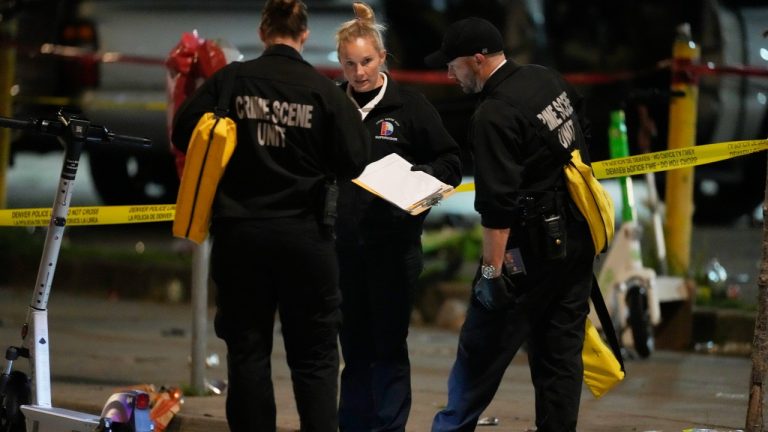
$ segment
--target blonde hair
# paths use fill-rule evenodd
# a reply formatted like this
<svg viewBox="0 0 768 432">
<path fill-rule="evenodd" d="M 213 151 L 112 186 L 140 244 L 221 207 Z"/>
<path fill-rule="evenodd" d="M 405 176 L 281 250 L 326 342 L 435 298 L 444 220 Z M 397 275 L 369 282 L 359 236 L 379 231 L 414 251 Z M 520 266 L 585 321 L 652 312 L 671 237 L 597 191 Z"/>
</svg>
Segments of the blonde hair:
<svg viewBox="0 0 768 432">
<path fill-rule="evenodd" d="M 342 43 L 353 41 L 360 37 L 368 37 L 373 41 L 376 49 L 380 51 L 385 49 L 383 39 L 382 32 L 386 29 L 383 25 L 376 23 L 373 9 L 368 4 L 361 2 L 354 2 L 352 6 L 356 18 L 352 20 L 347 21 L 340 26 L 336 33 L 337 50 L 337 54 Z"/>
</svg>

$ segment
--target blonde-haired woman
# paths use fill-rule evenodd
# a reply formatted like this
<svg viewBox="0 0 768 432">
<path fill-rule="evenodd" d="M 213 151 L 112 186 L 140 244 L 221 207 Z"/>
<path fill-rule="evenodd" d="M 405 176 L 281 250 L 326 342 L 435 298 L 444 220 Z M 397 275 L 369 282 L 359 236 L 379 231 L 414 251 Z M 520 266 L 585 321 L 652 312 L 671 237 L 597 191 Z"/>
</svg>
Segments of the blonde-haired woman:
<svg viewBox="0 0 768 432">
<path fill-rule="evenodd" d="M 341 377 L 341 394 L 339 410 L 339 426 L 342 431 L 404 431 L 411 402 L 410 370 L 406 340 L 417 278 L 424 267 L 420 240 L 425 213 L 414 217 L 348 181 L 340 186 L 337 249 L 339 258 L 343 321 L 340 337 L 345 364 Z M 412 169 L 424 171 L 451 185 L 457 185 L 461 180 L 460 149 L 444 127 L 438 113 L 422 94 L 400 87 L 385 71 L 386 51 L 383 44 L 383 26 L 376 23 L 373 10 L 365 3 L 353 3 L 356 19 L 345 22 L 337 31 L 337 49 L 345 80 L 341 87 L 357 107 L 371 138 L 371 159 L 376 160 L 395 152 L 414 165 Z"/>
</svg>

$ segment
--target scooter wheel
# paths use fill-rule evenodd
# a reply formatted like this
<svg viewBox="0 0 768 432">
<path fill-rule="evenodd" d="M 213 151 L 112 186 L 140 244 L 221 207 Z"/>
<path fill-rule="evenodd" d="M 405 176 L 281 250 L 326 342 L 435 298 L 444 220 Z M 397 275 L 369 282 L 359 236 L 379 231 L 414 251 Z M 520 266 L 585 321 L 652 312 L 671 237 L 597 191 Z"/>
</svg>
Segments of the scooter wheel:
<svg viewBox="0 0 768 432">
<path fill-rule="evenodd" d="M 30 381 L 24 373 L 19 371 L 12 371 L 8 377 L 8 381 L 6 385 L 5 390 L 0 396 L 0 432 L 25 432 L 26 429 L 24 416 L 20 408 L 23 405 L 29 404 L 31 399 L 31 388 Z"/>
<path fill-rule="evenodd" d="M 628 288 L 626 296 L 626 300 L 629 311 L 628 324 L 632 333 L 635 352 L 642 358 L 646 358 L 650 356 L 654 346 L 654 341 L 648 308 L 646 291 L 644 287 L 640 285 L 633 285 Z"/>
</svg>

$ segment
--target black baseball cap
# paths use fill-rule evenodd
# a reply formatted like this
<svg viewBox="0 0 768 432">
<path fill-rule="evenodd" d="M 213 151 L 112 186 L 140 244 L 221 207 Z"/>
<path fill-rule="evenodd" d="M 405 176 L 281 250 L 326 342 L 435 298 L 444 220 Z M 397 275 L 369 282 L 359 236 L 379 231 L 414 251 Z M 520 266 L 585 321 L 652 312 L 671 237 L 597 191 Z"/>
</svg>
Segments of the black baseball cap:
<svg viewBox="0 0 768 432">
<path fill-rule="evenodd" d="M 431 67 L 441 67 L 458 57 L 469 56 L 479 53 L 484 54 L 499 52 L 503 50 L 503 39 L 498 29 L 490 22 L 482 18 L 470 17 L 452 23 L 445 32 L 441 46 L 439 50 L 425 57 L 424 62 Z"/>
</svg>

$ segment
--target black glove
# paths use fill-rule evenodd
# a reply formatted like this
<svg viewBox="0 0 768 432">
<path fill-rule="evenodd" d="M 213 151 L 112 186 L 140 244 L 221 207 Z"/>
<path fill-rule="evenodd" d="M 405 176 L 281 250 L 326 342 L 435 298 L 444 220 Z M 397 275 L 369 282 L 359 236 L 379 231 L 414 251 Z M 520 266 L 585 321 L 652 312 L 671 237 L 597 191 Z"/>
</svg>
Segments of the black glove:
<svg viewBox="0 0 768 432">
<path fill-rule="evenodd" d="M 434 175 L 434 171 L 432 167 L 430 165 L 426 164 L 419 164 L 417 165 L 413 165 L 410 170 L 413 171 L 422 171 L 430 175 Z"/>
<path fill-rule="evenodd" d="M 473 293 L 475 297 L 487 310 L 494 311 L 501 310 L 513 306 L 518 298 L 515 285 L 507 275 L 502 274 L 494 278 L 490 279 L 481 276 L 478 280 L 473 288 Z"/>
</svg>

